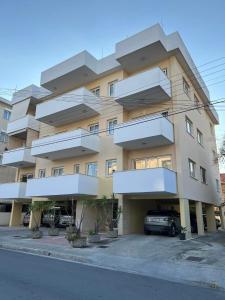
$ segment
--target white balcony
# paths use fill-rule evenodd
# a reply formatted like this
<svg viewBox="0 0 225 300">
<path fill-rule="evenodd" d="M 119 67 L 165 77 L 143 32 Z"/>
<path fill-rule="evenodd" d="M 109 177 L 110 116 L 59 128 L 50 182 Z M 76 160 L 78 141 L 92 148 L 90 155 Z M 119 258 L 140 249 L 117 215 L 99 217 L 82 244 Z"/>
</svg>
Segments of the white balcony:
<svg viewBox="0 0 225 300">
<path fill-rule="evenodd" d="M 36 120 L 34 116 L 30 115 L 28 115 L 24 117 L 8 123 L 7 131 L 8 135 L 13 136 L 11 135 L 19 136 L 23 136 L 28 128 L 33 129 L 31 130 L 39 131 L 40 127 L 40 123 Z"/>
<path fill-rule="evenodd" d="M 91 134 L 89 131 L 82 129 L 75 130 L 55 135 L 36 140 L 32 142 L 32 147 L 31 154 L 34 156 L 44 158 L 51 160 L 55 160 L 60 159 L 85 155 L 92 154 L 99 152 L 100 144 L 100 140 L 99 136 Z"/>
<path fill-rule="evenodd" d="M 34 158 L 31 154 L 31 149 L 27 148 L 16 148 L 18 149 L 14 149 L 4 152 L 2 162 L 3 165 L 18 167 L 25 167 L 34 166 L 35 164 L 35 156 Z"/>
<path fill-rule="evenodd" d="M 113 192 L 117 194 L 140 194 L 163 195 L 177 194 L 177 189 L 176 172 L 165 168 L 151 168 L 153 169 L 130 170 L 126 171 L 116 172 L 113 175 Z"/>
<path fill-rule="evenodd" d="M 62 125 L 67 124 L 85 119 L 98 115 L 100 112 L 100 99 L 91 92 L 85 88 L 80 88 L 70 92 L 54 98 L 53 99 L 37 105 L 36 110 L 36 119 L 47 124 L 54 126 L 58 126 Z"/>
<path fill-rule="evenodd" d="M 26 189 L 27 183 L 23 182 L 14 182 L 12 183 L 8 183 L 0 184 L 0 199 L 21 199 L 25 199 L 30 198 L 26 196 Z"/>
<path fill-rule="evenodd" d="M 69 196 L 96 196 L 98 191 L 98 178 L 79 174 L 74 174 L 72 175 L 65 175 L 61 176 L 32 179 L 28 180 L 27 185 L 27 190 L 26 195 L 36 197 L 46 197 Z"/>
<path fill-rule="evenodd" d="M 114 143 L 117 145 L 129 150 L 156 147 L 172 144 L 174 140 L 173 124 L 166 118 L 161 115 L 154 115 L 154 116 L 133 120 L 132 121 L 117 125 L 114 132 Z"/>
<path fill-rule="evenodd" d="M 128 110 L 134 109 L 147 106 L 151 104 L 169 100 L 171 97 L 171 83 L 167 77 L 160 68 L 156 67 L 147 71 L 132 76 L 118 82 L 115 86 L 115 99 L 118 103 L 122 105 Z"/>
</svg>

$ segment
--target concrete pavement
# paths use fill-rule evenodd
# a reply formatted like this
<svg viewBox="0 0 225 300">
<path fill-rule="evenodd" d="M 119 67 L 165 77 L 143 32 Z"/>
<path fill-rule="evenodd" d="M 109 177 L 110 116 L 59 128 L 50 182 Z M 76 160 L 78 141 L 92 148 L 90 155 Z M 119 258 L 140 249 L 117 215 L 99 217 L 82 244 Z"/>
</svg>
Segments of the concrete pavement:
<svg viewBox="0 0 225 300">
<path fill-rule="evenodd" d="M 16 229 L 0 228 L 0 248 L 16 250 L 42 255 L 55 257 L 107 268 L 145 275 L 177 282 L 187 282 L 200 285 L 225 288 L 225 259 L 224 255 L 225 245 L 225 234 L 224 232 L 195 239 L 188 241 L 181 241 L 176 238 L 171 238 L 164 236 L 154 236 L 134 235 L 124 236 L 109 243 L 96 244 L 85 249 L 74 249 L 70 247 L 64 237 L 64 233 L 58 237 L 50 237 L 46 236 L 39 240 L 33 240 L 29 238 L 29 231 L 22 229 Z"/>
<path fill-rule="evenodd" d="M 79 264 L 19 253 L 4 250 L 0 250 L 0 285 L 1 299 L 8 300 L 54 300 L 97 300 L 101 299 L 112 300 L 116 299 L 143 300 L 160 300 L 164 299 L 173 300 L 190 300 L 194 299 L 205 300 L 220 300 L 224 299 L 224 291 L 210 289 L 169 282 L 167 281 L 138 275 L 102 269 Z"/>
</svg>

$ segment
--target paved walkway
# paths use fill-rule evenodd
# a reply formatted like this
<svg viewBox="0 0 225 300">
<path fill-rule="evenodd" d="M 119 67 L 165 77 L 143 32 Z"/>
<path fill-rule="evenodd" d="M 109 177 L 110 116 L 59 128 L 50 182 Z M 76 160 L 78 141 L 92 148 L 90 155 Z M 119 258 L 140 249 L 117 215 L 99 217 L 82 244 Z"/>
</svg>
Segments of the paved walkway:
<svg viewBox="0 0 225 300">
<path fill-rule="evenodd" d="M 130 235 L 111 240 L 104 239 L 100 244 L 91 245 L 84 249 L 72 249 L 64 237 L 64 231 L 61 231 L 60 236 L 56 237 L 49 237 L 45 228 L 43 239 L 35 240 L 31 240 L 29 230 L 19 228 L 13 229 L 0 227 L 0 247 L 6 249 L 17 250 L 31 253 L 59 258 L 103 267 L 113 269 L 166 279 L 173 281 L 183 282 L 187 281 L 192 283 L 214 287 L 221 287 L 225 289 L 225 232 L 221 231 L 215 234 L 197 238 L 187 241 L 181 241 L 177 238 L 171 238 L 164 236 L 158 236 Z"/>
</svg>

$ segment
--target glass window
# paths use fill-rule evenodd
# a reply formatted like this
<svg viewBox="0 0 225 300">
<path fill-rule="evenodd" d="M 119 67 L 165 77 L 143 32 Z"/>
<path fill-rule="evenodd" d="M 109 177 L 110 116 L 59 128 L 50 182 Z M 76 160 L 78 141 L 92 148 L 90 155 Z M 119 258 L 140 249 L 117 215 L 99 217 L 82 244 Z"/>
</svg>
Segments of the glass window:
<svg viewBox="0 0 225 300">
<path fill-rule="evenodd" d="M 31 173 L 27 173 L 29 174 L 22 174 L 20 177 L 20 181 L 23 182 L 27 182 L 28 179 L 32 179 L 33 178 L 33 174 Z"/>
<path fill-rule="evenodd" d="M 217 192 L 220 192 L 220 183 L 218 179 L 216 179 L 216 186 Z"/>
<path fill-rule="evenodd" d="M 189 96 L 190 96 L 190 87 L 186 80 L 183 78 L 183 89 L 186 95 Z"/>
<path fill-rule="evenodd" d="M 98 134 L 99 130 L 99 123 L 97 123 L 89 125 L 89 131 L 94 134 Z"/>
<path fill-rule="evenodd" d="M 163 157 L 159 157 L 158 160 L 158 167 L 166 168 L 168 169 L 172 169 L 172 161 L 171 156 L 165 156 Z"/>
<path fill-rule="evenodd" d="M 4 110 L 3 115 L 3 119 L 8 120 L 10 119 L 11 113 L 10 111 L 6 110 Z"/>
<path fill-rule="evenodd" d="M 200 108 L 201 104 L 199 99 L 198 99 L 196 95 L 194 95 L 194 99 L 195 105 L 199 113 L 201 113 L 201 109 Z"/>
<path fill-rule="evenodd" d="M 79 174 L 80 172 L 80 164 L 75 164 L 74 167 L 74 173 Z"/>
<path fill-rule="evenodd" d="M 157 158 L 148 158 L 146 161 L 146 168 L 157 168 L 158 166 L 158 162 Z"/>
<path fill-rule="evenodd" d="M 168 74 L 167 69 L 167 68 L 163 68 L 162 71 L 167 77 L 167 72 Z"/>
<path fill-rule="evenodd" d="M 38 176 L 40 178 L 44 178 L 46 173 L 45 174 L 46 170 L 44 169 L 39 169 Z"/>
<path fill-rule="evenodd" d="M 202 167 L 200 167 L 201 182 L 205 184 L 207 183 L 206 176 L 206 169 L 205 169 Z"/>
<path fill-rule="evenodd" d="M 200 145 L 203 145 L 203 135 L 200 130 L 197 129 L 197 140 Z"/>
<path fill-rule="evenodd" d="M 107 129 L 108 127 L 108 133 L 109 135 L 113 135 L 114 133 L 114 128 L 117 124 L 117 119 L 115 118 L 116 119 L 108 120 L 108 124 Z"/>
<path fill-rule="evenodd" d="M 188 160 L 189 168 L 189 173 L 191 177 L 195 178 L 196 176 L 196 163 L 190 159 Z"/>
<path fill-rule="evenodd" d="M 55 167 L 57 168 L 52 168 L 52 175 L 55 176 L 60 176 L 64 174 L 64 167 Z"/>
<path fill-rule="evenodd" d="M 106 163 L 106 175 L 109 176 L 113 174 L 113 172 L 117 170 L 117 160 L 115 159 L 111 159 L 113 160 L 107 160 Z"/>
<path fill-rule="evenodd" d="M 97 175 L 97 163 L 88 163 L 87 166 L 86 174 L 89 176 L 93 176 L 96 177 Z"/>
<path fill-rule="evenodd" d="M 193 124 L 191 120 L 187 117 L 186 118 L 186 129 L 189 134 L 193 136 Z"/>
<path fill-rule="evenodd" d="M 146 167 L 146 159 L 136 159 L 134 162 L 134 168 L 137 169 L 145 169 Z"/>
<path fill-rule="evenodd" d="M 115 85 L 117 81 L 117 80 L 114 81 L 109 83 L 108 86 L 108 95 L 112 97 L 115 95 Z"/>
<path fill-rule="evenodd" d="M 95 96 L 99 97 L 100 95 L 100 87 L 96 87 L 96 88 L 91 89 L 91 91 Z"/>
</svg>

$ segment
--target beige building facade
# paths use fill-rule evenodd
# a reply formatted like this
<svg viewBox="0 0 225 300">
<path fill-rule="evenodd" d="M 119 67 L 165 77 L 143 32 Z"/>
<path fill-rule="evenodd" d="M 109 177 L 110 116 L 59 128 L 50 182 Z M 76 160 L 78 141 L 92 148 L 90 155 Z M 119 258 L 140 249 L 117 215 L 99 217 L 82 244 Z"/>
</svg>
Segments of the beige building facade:
<svg viewBox="0 0 225 300">
<path fill-rule="evenodd" d="M 215 217 L 213 215 L 214 207 L 221 205 L 221 196 L 219 172 L 216 152 L 215 127 L 218 123 L 218 116 L 210 100 L 208 91 L 190 55 L 178 33 L 166 35 L 158 24 L 116 44 L 114 53 L 100 60 L 95 59 L 89 52 L 84 51 L 41 73 L 41 87 L 32 85 L 14 94 L 12 116 L 7 131 L 10 136 L 9 149 L 3 156 L 3 164 L 17 167 L 17 182 L 10 185 L 10 193 L 7 185 L 1 185 L 0 190 L 3 196 L 15 200 L 11 217 L 11 225 L 17 225 L 22 204 L 43 199 L 54 199 L 58 201 L 67 201 L 76 200 L 77 217 L 79 218 L 81 203 L 84 198 L 96 199 L 105 196 L 109 198 L 115 197 L 122 211 L 118 226 L 120 234 L 142 233 L 144 218 L 149 209 L 175 209 L 180 213 L 182 226 L 187 227 L 187 237 L 191 237 L 190 212 L 196 215 L 199 234 L 204 234 L 203 214 L 206 215 L 208 231 L 216 231 Z M 83 224 L 83 232 L 93 228 L 95 219 L 90 207 Z"/>
</svg>

